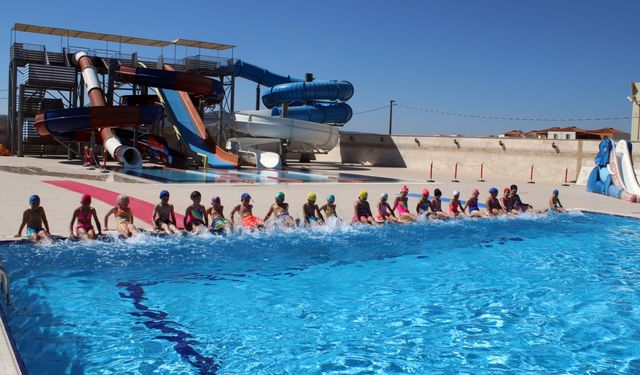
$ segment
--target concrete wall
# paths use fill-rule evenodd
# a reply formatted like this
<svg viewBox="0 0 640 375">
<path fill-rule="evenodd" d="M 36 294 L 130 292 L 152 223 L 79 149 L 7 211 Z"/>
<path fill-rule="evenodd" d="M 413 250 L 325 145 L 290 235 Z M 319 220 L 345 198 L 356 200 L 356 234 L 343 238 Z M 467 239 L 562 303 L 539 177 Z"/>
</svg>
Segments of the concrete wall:
<svg viewBox="0 0 640 375">
<path fill-rule="evenodd" d="M 460 179 L 478 179 L 480 175 L 480 164 L 484 163 L 484 178 L 528 181 L 532 164 L 534 167 L 534 180 L 557 183 L 563 181 L 566 167 L 568 171 L 568 181 L 576 181 L 583 166 L 590 167 L 594 165 L 594 160 L 600 140 L 574 140 L 486 138 L 427 136 L 394 136 L 342 132 L 339 146 L 326 155 L 317 155 L 318 160 L 392 167 L 403 167 L 424 171 L 426 177 L 432 161 L 434 178 L 441 180 L 453 178 L 454 166 L 457 161 Z M 634 143 L 634 165 L 640 165 L 640 143 Z"/>
</svg>

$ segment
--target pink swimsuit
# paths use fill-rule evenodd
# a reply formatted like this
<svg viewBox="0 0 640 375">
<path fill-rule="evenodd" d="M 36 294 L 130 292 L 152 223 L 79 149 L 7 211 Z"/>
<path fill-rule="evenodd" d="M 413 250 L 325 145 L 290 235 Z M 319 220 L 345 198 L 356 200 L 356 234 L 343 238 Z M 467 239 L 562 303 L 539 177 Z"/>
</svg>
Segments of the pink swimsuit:
<svg viewBox="0 0 640 375">
<path fill-rule="evenodd" d="M 402 200 L 399 200 L 396 205 L 396 208 L 398 215 L 401 215 L 405 213 L 409 213 L 409 211 L 407 207 L 406 202 Z"/>
<path fill-rule="evenodd" d="M 91 223 L 91 217 L 92 215 L 90 210 L 88 215 L 84 215 L 82 211 L 83 210 L 79 210 L 76 216 L 77 223 L 76 228 L 76 229 L 81 228 L 85 230 L 86 231 L 93 229 L 93 227 Z"/>
</svg>

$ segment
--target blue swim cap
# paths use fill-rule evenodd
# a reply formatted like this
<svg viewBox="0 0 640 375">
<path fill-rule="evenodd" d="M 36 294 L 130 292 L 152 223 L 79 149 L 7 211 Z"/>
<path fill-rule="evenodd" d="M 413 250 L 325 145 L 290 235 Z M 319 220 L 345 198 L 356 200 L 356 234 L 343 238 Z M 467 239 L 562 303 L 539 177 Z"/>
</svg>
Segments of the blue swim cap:
<svg viewBox="0 0 640 375">
<path fill-rule="evenodd" d="M 285 194 L 283 192 L 279 192 L 275 195 L 275 199 L 279 200 L 284 201 L 285 197 Z"/>
<path fill-rule="evenodd" d="M 40 201 L 40 197 L 39 196 L 34 194 L 29 197 L 29 204 L 34 204 L 32 203 L 38 202 Z"/>
<path fill-rule="evenodd" d="M 162 190 L 159 195 L 159 198 L 162 199 L 166 197 L 169 197 L 170 195 L 168 191 L 166 190 Z"/>
<path fill-rule="evenodd" d="M 241 201 L 244 201 L 246 199 L 251 199 L 251 196 L 247 193 L 243 193 L 241 196 Z"/>
<path fill-rule="evenodd" d="M 333 194 L 329 194 L 326 199 L 327 199 L 327 201 L 331 202 L 335 201 L 335 196 Z"/>
<path fill-rule="evenodd" d="M 498 194 L 498 189 L 494 187 L 493 187 L 488 190 L 489 194 L 495 195 L 493 194 Z"/>
<path fill-rule="evenodd" d="M 552 195 L 557 195 L 555 196 L 559 195 L 559 191 L 556 189 L 554 189 L 552 193 L 554 194 Z"/>
</svg>

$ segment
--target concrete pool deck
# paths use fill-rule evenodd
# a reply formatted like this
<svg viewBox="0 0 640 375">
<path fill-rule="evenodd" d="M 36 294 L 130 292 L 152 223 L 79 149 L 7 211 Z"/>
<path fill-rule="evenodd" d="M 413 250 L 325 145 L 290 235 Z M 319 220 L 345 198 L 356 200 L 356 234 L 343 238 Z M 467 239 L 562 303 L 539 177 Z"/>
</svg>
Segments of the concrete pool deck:
<svg viewBox="0 0 640 375">
<path fill-rule="evenodd" d="M 318 194 L 318 204 L 324 204 L 326 195 L 335 194 L 339 217 L 349 220 L 353 214 L 353 204 L 360 190 L 367 189 L 373 209 L 381 193 L 386 192 L 392 196 L 398 192 L 401 185 L 406 184 L 412 193 L 418 193 L 427 186 L 433 195 L 434 188 L 441 188 L 444 197 L 449 198 L 453 190 L 462 191 L 461 198 L 466 199 L 473 187 L 480 189 L 482 202 L 486 199 L 488 189 L 493 186 L 500 189 L 513 183 L 518 185 L 521 199 L 537 208 L 546 208 L 552 189 L 560 189 L 560 198 L 566 208 L 586 210 L 640 218 L 640 205 L 596 194 L 587 193 L 581 185 L 562 186 L 558 184 L 540 183 L 530 184 L 526 181 L 494 179 L 478 183 L 477 178 L 461 176 L 459 183 L 455 183 L 444 177 L 433 183 L 427 183 L 424 171 L 414 169 L 373 167 L 347 164 L 315 162 L 303 165 L 292 164 L 292 168 L 310 168 L 313 172 L 337 177 L 340 173 L 387 178 L 394 182 L 341 183 L 337 182 L 261 184 L 219 183 L 213 184 L 175 183 L 171 184 L 149 181 L 115 172 L 102 173 L 98 170 L 86 170 L 76 163 L 60 159 L 0 157 L 0 176 L 3 208 L 0 212 L 0 240 L 13 240 L 20 224 L 22 212 L 28 207 L 27 198 L 32 194 L 40 195 L 42 204 L 46 211 L 52 233 L 67 237 L 72 212 L 79 204 L 81 194 L 43 182 L 51 180 L 70 180 L 121 193 L 153 203 L 157 203 L 159 190 L 168 189 L 177 213 L 182 213 L 190 203 L 189 196 L 193 190 L 199 190 L 203 196 L 203 204 L 207 205 L 212 195 L 221 196 L 227 216 L 239 200 L 241 193 L 249 192 L 254 200 L 254 214 L 263 217 L 278 191 L 284 191 L 293 217 L 300 217 L 307 194 L 312 191 Z M 0 374 L 21 374 L 20 369 L 3 325 L 0 323 Z M 93 204 L 101 221 L 106 213 L 112 206 L 94 199 Z M 410 198 L 410 210 L 414 210 L 417 198 Z M 140 228 L 151 229 L 137 218 L 136 223 Z"/>
</svg>

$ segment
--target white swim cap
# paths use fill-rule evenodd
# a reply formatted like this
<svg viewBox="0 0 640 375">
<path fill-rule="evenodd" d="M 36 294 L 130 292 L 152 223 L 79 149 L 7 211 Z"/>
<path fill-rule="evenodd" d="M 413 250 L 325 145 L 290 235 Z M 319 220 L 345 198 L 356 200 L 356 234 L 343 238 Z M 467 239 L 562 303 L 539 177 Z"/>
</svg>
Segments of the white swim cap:
<svg viewBox="0 0 640 375">
<path fill-rule="evenodd" d="M 454 195 L 452 196 L 459 196 L 460 194 L 460 192 L 456 190 L 454 190 L 452 194 Z"/>
<path fill-rule="evenodd" d="M 388 200 L 388 194 L 386 193 L 382 193 L 380 197 L 381 198 L 386 200 L 387 198 Z"/>
</svg>

